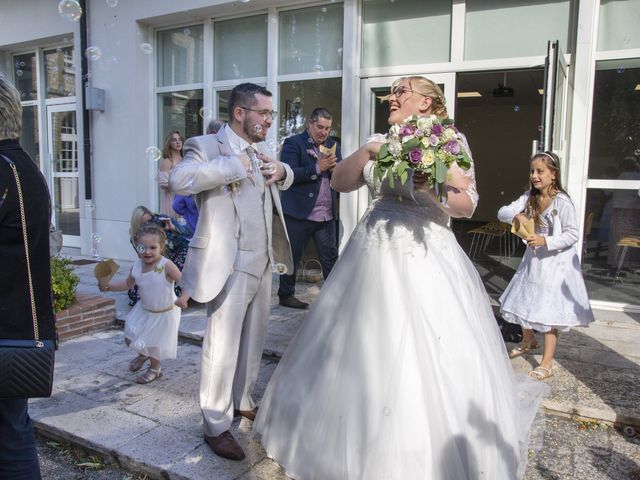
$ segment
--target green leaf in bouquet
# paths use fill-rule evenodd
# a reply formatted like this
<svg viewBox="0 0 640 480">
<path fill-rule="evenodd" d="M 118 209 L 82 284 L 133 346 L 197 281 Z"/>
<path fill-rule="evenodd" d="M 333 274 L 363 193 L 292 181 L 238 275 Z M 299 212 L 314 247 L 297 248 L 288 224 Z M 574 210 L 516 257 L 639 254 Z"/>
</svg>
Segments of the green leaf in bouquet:
<svg viewBox="0 0 640 480">
<path fill-rule="evenodd" d="M 467 153 L 463 151 L 462 155 L 462 159 L 457 162 L 460 167 L 466 170 L 468 170 L 471 166 L 471 160 Z"/>
<path fill-rule="evenodd" d="M 390 170 L 388 175 L 387 176 L 389 187 L 393 189 L 395 186 L 395 172 L 392 170 Z"/>
<path fill-rule="evenodd" d="M 398 175 L 402 175 L 407 169 L 409 166 L 408 162 L 406 161 L 402 161 L 400 162 L 399 162 L 396 168 Z"/>
<path fill-rule="evenodd" d="M 440 184 L 444 182 L 446 178 L 447 168 L 445 164 L 438 158 L 436 158 L 435 163 L 435 178 L 436 182 Z"/>
<path fill-rule="evenodd" d="M 444 127 L 455 124 L 454 119 L 450 118 L 445 118 L 444 120 L 443 118 L 441 122 Z"/>
<path fill-rule="evenodd" d="M 420 145 L 420 140 L 416 137 L 414 137 L 403 143 L 403 151 L 406 147 L 406 149 L 410 149 L 416 147 Z"/>
<path fill-rule="evenodd" d="M 388 144 L 384 143 L 386 144 L 381 145 L 380 149 L 378 153 L 378 158 L 381 159 L 385 158 L 385 157 L 389 156 L 388 145 Z"/>
<path fill-rule="evenodd" d="M 408 173 L 409 173 L 407 169 L 405 169 L 399 174 L 400 180 L 402 185 L 406 184 L 406 183 L 408 179 Z"/>
</svg>

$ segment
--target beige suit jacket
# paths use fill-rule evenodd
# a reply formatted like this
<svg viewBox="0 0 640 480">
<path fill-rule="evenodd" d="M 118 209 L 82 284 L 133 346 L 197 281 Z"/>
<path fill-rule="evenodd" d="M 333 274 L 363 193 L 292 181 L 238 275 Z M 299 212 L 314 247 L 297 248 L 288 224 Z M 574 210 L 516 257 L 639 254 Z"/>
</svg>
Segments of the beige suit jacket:
<svg viewBox="0 0 640 480">
<path fill-rule="evenodd" d="M 189 138 L 184 144 L 182 161 L 171 170 L 169 185 L 171 191 L 184 195 L 194 194 L 199 213 L 197 227 L 191 242 L 183 270 L 182 283 L 187 293 L 198 302 L 205 303 L 215 298 L 221 290 L 231 273 L 237 251 L 241 220 L 237 215 L 234 201 L 242 192 L 231 194 L 225 186 L 248 177 L 240 159 L 232 152 L 224 127 L 219 133 Z M 286 172 L 286 178 L 265 188 L 264 212 L 268 238 L 269 258 L 273 265 L 283 264 L 289 273 L 293 271 L 293 262 L 278 190 L 286 190 L 293 182 L 293 173 L 288 165 L 284 164 Z M 258 144 L 258 151 L 270 155 L 264 144 Z"/>
</svg>

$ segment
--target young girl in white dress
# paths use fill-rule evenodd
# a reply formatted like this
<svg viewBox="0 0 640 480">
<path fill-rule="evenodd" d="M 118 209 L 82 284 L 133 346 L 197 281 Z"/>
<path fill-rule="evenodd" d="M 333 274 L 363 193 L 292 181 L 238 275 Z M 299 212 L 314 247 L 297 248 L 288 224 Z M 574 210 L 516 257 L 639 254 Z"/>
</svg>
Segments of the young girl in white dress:
<svg viewBox="0 0 640 480">
<path fill-rule="evenodd" d="M 575 247 L 579 232 L 575 209 L 561 182 L 558 156 L 550 151 L 535 154 L 530 163 L 530 175 L 531 189 L 511 204 L 501 208 L 497 214 L 500 221 L 512 224 L 516 219 L 522 223 L 533 217 L 536 232 L 525 239 L 528 247 L 516 272 L 500 299 L 502 317 L 509 322 L 523 326 L 523 341 L 510 352 L 511 359 L 539 347 L 533 330 L 544 333 L 544 350 L 541 364 L 530 372 L 530 376 L 541 381 L 553 375 L 552 363 L 557 343 L 558 331 L 567 331 L 574 326 L 586 326 L 594 320 Z"/>
<path fill-rule="evenodd" d="M 102 290 L 125 291 L 137 285 L 140 299 L 128 314 L 125 324 L 125 341 L 127 345 L 137 351 L 139 355 L 130 362 L 129 369 L 133 372 L 140 370 L 149 359 L 150 367 L 136 378 L 137 383 L 146 384 L 155 380 L 162 376 L 160 360 L 176 358 L 180 308 L 175 305 L 174 282 L 180 281 L 181 273 L 174 263 L 162 256 L 166 241 L 166 235 L 161 227 L 148 223 L 142 225 L 135 234 L 134 238 L 139 258 L 134 264 L 126 280 L 111 283 Z"/>
<path fill-rule="evenodd" d="M 340 192 L 353 191 L 366 183 L 375 197 L 349 241 L 302 326 L 284 354 L 268 386 L 254 424 L 267 454 L 285 467 L 287 474 L 298 480 L 513 480 L 523 477 L 528 454 L 529 429 L 546 386 L 525 376 L 519 381 L 514 375 L 482 281 L 448 225 L 451 217 L 471 217 L 477 202 L 473 166 L 467 172 L 456 166 L 448 169 L 446 206 L 425 183 L 425 178 L 412 178 L 405 185 L 373 182 L 374 159 L 386 138 L 381 134 L 335 166 L 331 185 Z M 407 77 L 394 82 L 388 99 L 390 108 L 389 123 L 398 124 L 411 115 L 447 116 L 443 93 L 435 83 L 422 77 Z"/>
</svg>

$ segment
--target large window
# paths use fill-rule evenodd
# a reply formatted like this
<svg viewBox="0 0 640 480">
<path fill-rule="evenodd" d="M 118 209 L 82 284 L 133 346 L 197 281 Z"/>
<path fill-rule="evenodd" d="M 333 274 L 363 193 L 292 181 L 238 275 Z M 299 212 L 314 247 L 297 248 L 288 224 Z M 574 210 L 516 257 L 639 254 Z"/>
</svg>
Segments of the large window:
<svg viewBox="0 0 640 480">
<path fill-rule="evenodd" d="M 598 25 L 598 34 L 597 51 L 614 50 L 619 50 L 635 48 L 640 48 L 640 30 L 638 27 L 640 20 L 640 2 L 637 0 L 601 0 Z"/>
<path fill-rule="evenodd" d="M 569 41 L 571 0 L 466 0 L 465 37 L 464 60 L 476 60 L 546 55 L 547 40 L 559 40 L 562 51 L 569 52 Z"/>
<path fill-rule="evenodd" d="M 47 99 L 75 96 L 76 92 L 75 87 L 75 67 L 73 61 L 73 55 L 74 53 L 72 45 L 67 47 L 61 47 L 51 50 L 44 51 L 45 85 Z"/>
<path fill-rule="evenodd" d="M 201 83 L 203 79 L 203 55 L 204 37 L 202 25 L 193 25 L 158 32 L 158 86 L 169 86 Z"/>
<path fill-rule="evenodd" d="M 27 54 L 17 55 L 13 56 L 14 62 L 13 74 L 14 73 L 15 86 L 20 93 L 21 101 L 32 101 L 37 100 L 37 87 L 36 66 L 37 58 L 35 53 L 29 53 Z"/>
<path fill-rule="evenodd" d="M 389 2 L 389 0 L 365 0 L 363 4 L 363 49 L 362 64 L 363 68 L 444 62 L 449 61 L 452 5 L 452 0 L 437 0 L 428 2 L 428 9 L 423 0 L 404 0 L 400 2 Z"/>
<path fill-rule="evenodd" d="M 640 136 L 640 59 L 620 61 L 603 61 L 596 64 L 588 178 L 582 264 L 585 278 L 591 299 L 638 304 L 638 289 L 640 280 Z"/>
<path fill-rule="evenodd" d="M 230 80 L 246 78 L 266 77 L 267 71 L 267 15 L 262 15 L 254 16 L 218 22 L 214 23 L 214 80 Z M 242 52 L 241 56 L 237 52 Z"/>
<path fill-rule="evenodd" d="M 325 107 L 333 116 L 331 136 L 340 138 L 341 132 L 341 102 L 342 98 L 341 85 L 341 77 L 329 79 L 299 81 L 280 83 L 280 95 L 279 114 L 280 118 L 279 133 L 280 142 L 290 135 L 302 132 L 306 127 L 306 122 L 312 111 L 318 107 Z"/>
<path fill-rule="evenodd" d="M 158 111 L 159 117 L 159 143 L 161 143 L 167 134 L 171 131 L 177 130 L 186 138 L 193 136 L 201 135 L 203 130 L 203 117 L 205 117 L 203 110 L 202 90 L 189 90 L 187 91 L 178 91 L 159 94 L 159 107 Z"/>
<path fill-rule="evenodd" d="M 289 74 L 311 72 L 333 71 L 342 69 L 343 25 L 343 4 L 329 4 L 305 9 L 287 11 L 280 13 L 279 44 L 279 74 Z"/>
</svg>

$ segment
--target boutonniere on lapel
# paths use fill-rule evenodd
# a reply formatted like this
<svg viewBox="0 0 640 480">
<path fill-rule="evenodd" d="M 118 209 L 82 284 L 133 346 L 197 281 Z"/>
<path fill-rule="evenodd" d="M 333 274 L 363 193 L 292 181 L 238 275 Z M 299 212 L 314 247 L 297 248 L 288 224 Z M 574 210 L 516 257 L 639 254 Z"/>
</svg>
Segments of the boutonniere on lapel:
<svg viewBox="0 0 640 480">
<path fill-rule="evenodd" d="M 311 156 L 313 158 L 317 160 L 318 158 L 317 154 L 315 150 L 316 149 L 310 148 L 312 149 L 307 149 L 307 154 Z"/>
<path fill-rule="evenodd" d="M 235 193 L 239 191 L 240 182 L 232 182 L 232 183 L 225 185 L 224 190 L 227 193 Z"/>
</svg>

